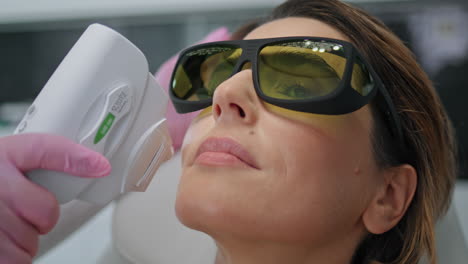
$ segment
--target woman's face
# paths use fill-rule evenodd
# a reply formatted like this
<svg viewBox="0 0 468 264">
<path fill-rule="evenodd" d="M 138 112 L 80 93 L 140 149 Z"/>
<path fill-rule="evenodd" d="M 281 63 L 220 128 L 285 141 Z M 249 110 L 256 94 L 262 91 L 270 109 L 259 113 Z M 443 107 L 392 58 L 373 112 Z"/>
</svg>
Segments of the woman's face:
<svg viewBox="0 0 468 264">
<path fill-rule="evenodd" d="M 254 90 L 251 69 L 244 69 L 218 86 L 213 97 L 213 106 L 208 114 L 200 115 L 193 123 L 187 133 L 182 151 L 182 172 L 176 204 L 176 211 L 179 218 L 185 225 L 207 233 L 219 241 L 232 239 L 311 244 L 332 242 L 350 235 L 360 235 L 365 231 L 360 218 L 379 182 L 378 171 L 372 153 L 370 136 L 372 123 L 369 106 L 349 114 L 338 116 L 329 116 L 299 113 L 292 111 L 279 111 L 260 100 Z M 346 40 L 345 36 L 333 28 L 319 21 L 305 18 L 287 18 L 264 24 L 247 35 L 246 39 L 298 36 L 318 36 Z"/>
</svg>

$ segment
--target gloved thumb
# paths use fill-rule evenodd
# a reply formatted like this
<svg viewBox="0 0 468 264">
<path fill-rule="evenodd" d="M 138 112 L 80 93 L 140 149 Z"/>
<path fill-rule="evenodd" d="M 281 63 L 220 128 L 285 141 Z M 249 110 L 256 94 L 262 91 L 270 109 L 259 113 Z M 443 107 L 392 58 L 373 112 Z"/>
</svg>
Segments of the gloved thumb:
<svg viewBox="0 0 468 264">
<path fill-rule="evenodd" d="M 108 160 L 102 155 L 72 141 L 62 136 L 47 134 L 38 134 L 22 134 L 0 138 L 0 154 L 14 166 L 23 173 L 35 169 L 42 169 L 59 171 L 82 177 L 100 177 L 108 175 L 111 171 L 111 166 Z"/>
</svg>

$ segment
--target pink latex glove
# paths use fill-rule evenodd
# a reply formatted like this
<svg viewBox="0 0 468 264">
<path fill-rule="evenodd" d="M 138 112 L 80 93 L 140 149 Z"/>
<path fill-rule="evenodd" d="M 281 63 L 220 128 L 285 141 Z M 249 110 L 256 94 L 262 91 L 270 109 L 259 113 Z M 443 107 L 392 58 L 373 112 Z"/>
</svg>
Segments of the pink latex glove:
<svg viewBox="0 0 468 264">
<path fill-rule="evenodd" d="M 167 109 L 166 116 L 169 130 L 173 143 L 174 150 L 177 151 L 181 146 L 186 132 L 190 124 L 194 117 L 198 115 L 199 111 L 185 114 L 178 114 L 175 109 L 171 102 L 170 102 Z M 172 72 L 174 68 L 177 61 L 178 55 L 177 54 L 161 65 L 155 75 L 156 78 L 162 86 L 167 91 L 169 88 L 169 84 Z M 210 33 L 202 40 L 198 43 L 204 43 L 209 42 L 229 40 L 230 38 L 230 33 L 226 27 L 222 27 L 215 30 Z"/>
<path fill-rule="evenodd" d="M 32 259 L 37 253 L 39 235 L 48 233 L 56 224 L 59 216 L 59 205 L 53 194 L 28 180 L 24 175 L 25 172 L 35 169 L 43 169 L 59 171 L 82 177 L 101 177 L 110 174 L 111 168 L 106 158 L 97 153 L 60 136 L 41 134 L 22 134 L 0 138 L 0 263 L 32 263 Z"/>
</svg>

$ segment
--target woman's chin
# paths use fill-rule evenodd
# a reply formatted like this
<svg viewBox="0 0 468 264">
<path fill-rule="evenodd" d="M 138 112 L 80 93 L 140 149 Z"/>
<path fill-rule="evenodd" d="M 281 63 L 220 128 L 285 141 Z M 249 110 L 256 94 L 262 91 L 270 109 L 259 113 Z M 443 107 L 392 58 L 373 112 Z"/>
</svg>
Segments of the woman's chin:
<svg viewBox="0 0 468 264">
<path fill-rule="evenodd" d="M 176 216 L 182 224 L 189 228 L 203 232 L 209 235 L 214 231 L 212 230 L 218 228 L 223 209 L 221 204 L 206 193 L 202 193 L 201 190 L 188 190 L 182 187 L 179 187 L 176 200 L 175 207 Z"/>
<path fill-rule="evenodd" d="M 233 232 L 245 220 L 240 218 L 248 215 L 242 207 L 246 204 L 238 198 L 243 196 L 233 186 L 226 188 L 227 183 L 219 180 L 211 181 L 204 177 L 187 177 L 179 183 L 175 207 L 176 214 L 180 222 L 189 228 L 204 232 L 211 236 L 215 233 Z"/>
</svg>

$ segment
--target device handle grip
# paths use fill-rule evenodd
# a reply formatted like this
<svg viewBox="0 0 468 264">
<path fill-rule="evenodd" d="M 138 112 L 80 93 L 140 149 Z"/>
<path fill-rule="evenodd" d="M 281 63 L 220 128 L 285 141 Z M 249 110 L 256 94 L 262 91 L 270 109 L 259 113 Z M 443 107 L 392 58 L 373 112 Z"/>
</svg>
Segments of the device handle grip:
<svg viewBox="0 0 468 264">
<path fill-rule="evenodd" d="M 50 192 L 54 194 L 57 200 L 60 204 L 64 204 L 69 202 L 74 199 L 92 183 L 96 179 L 90 178 L 85 178 L 73 176 L 69 174 L 63 172 L 47 170 L 39 169 L 27 172 L 26 175 L 31 181 L 45 188 Z M 63 188 L 66 186 L 73 186 L 73 188 Z"/>
</svg>

